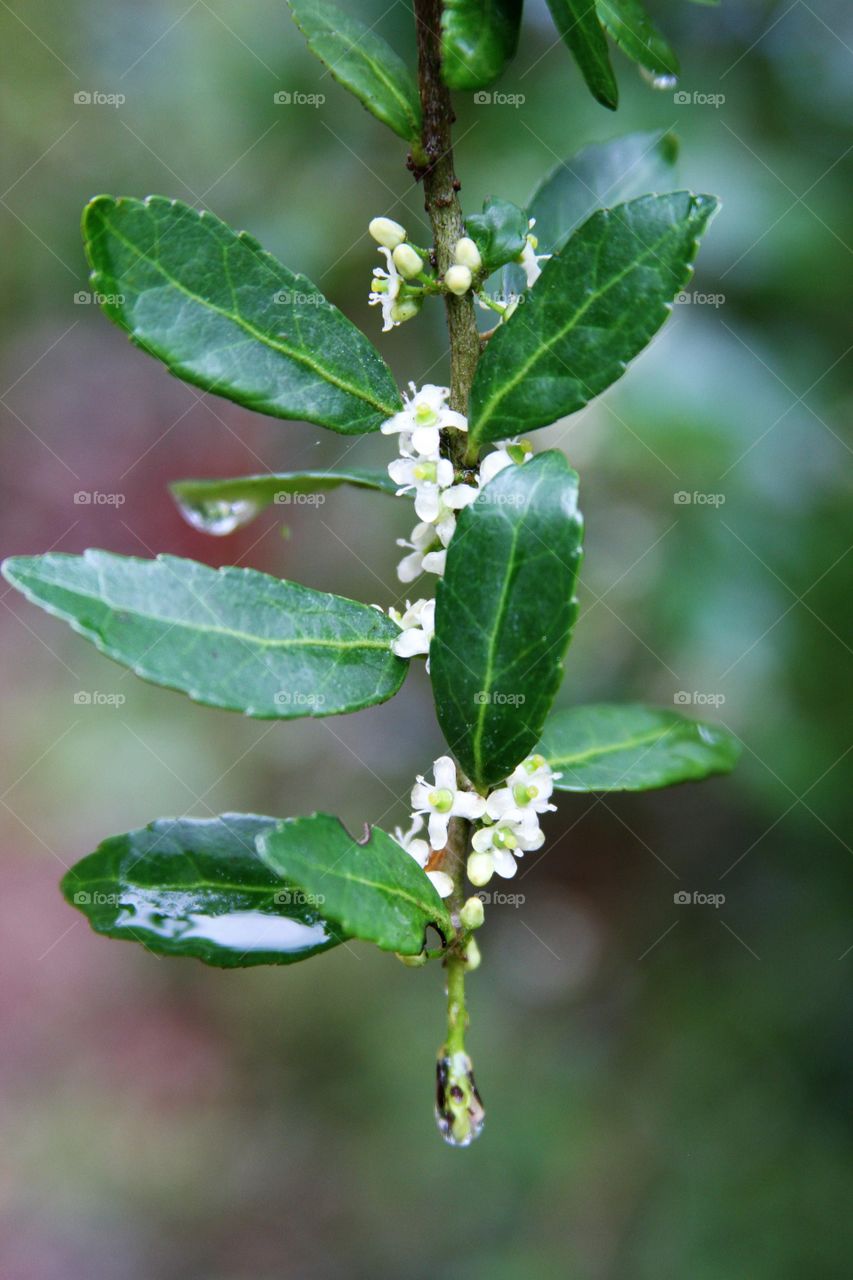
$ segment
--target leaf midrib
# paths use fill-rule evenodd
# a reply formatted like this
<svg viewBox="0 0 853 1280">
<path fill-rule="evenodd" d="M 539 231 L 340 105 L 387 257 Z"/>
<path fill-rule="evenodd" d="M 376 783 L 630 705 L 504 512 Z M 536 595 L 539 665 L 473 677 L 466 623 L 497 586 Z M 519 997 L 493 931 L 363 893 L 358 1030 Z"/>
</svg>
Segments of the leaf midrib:
<svg viewBox="0 0 853 1280">
<path fill-rule="evenodd" d="M 159 623 L 171 629 L 176 627 L 201 632 L 223 635 L 261 647 L 272 648 L 291 648 L 308 647 L 350 649 L 386 649 L 390 652 L 390 640 L 373 640 L 361 639 L 352 641 L 322 638 L 267 638 L 225 627 L 218 627 L 182 619 L 163 618 L 135 607 L 123 607 L 115 604 L 97 594 L 51 582 L 50 586 L 86 600 L 91 600 L 104 605 L 113 615 L 128 612 L 138 619 Z M 74 614 L 69 614 L 54 605 L 56 612 L 67 618 L 82 621 Z M 46 605 L 51 603 L 36 596 L 37 601 Z"/>
<path fill-rule="evenodd" d="M 397 411 L 314 362 L 308 355 L 299 353 L 257 329 L 237 311 L 231 312 L 205 299 L 183 285 L 157 261 L 142 251 L 120 232 L 105 214 L 101 214 L 103 225 L 129 250 L 159 274 L 177 291 L 200 306 L 234 323 L 251 337 L 270 349 L 304 366 L 332 385 L 387 415 L 391 415 Z M 118 284 L 118 277 L 111 270 L 110 275 Z"/>
<path fill-rule="evenodd" d="M 412 102 L 406 95 L 401 92 L 398 86 L 393 80 L 388 78 L 380 64 L 373 60 L 368 52 L 360 47 L 357 42 L 351 44 L 347 51 L 351 55 L 356 54 L 373 72 L 383 85 L 390 91 L 391 95 L 397 102 L 412 127 L 412 135 L 416 138 L 419 120 L 414 111 Z M 326 35 L 335 38 L 339 38 L 343 41 L 346 37 L 338 33 L 331 27 L 326 24 L 325 31 Z M 327 63 L 330 74 L 338 80 L 338 69 L 332 61 Z M 308 36 L 309 44 L 312 37 Z"/>
<path fill-rule="evenodd" d="M 552 767 L 567 766 L 576 763 L 582 763 L 601 756 L 615 753 L 622 750 L 626 750 L 665 738 L 682 726 L 672 725 L 666 728 L 653 730 L 648 733 L 605 746 L 597 747 L 567 756 L 548 756 L 548 762 Z"/>
</svg>

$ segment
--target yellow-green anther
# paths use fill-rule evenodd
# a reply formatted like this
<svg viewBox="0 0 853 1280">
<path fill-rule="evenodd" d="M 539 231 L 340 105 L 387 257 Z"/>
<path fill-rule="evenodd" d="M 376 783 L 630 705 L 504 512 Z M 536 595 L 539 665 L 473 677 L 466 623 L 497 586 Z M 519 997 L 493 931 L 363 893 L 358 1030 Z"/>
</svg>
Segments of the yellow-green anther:
<svg viewBox="0 0 853 1280">
<path fill-rule="evenodd" d="M 440 813 L 449 813 L 453 804 L 453 793 L 447 789 L 440 789 L 430 793 L 428 797 L 431 807 Z"/>
<path fill-rule="evenodd" d="M 437 478 L 437 463 L 429 461 L 425 461 L 417 463 L 414 469 L 414 475 L 417 480 L 433 483 L 435 483 Z"/>
</svg>

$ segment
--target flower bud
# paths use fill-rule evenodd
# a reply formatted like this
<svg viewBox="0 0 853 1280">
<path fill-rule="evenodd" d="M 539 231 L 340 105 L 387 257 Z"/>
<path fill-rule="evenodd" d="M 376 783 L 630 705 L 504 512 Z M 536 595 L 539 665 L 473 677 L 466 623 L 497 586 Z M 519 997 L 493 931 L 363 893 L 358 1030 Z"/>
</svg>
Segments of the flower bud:
<svg viewBox="0 0 853 1280">
<path fill-rule="evenodd" d="M 482 926 L 484 919 L 484 906 L 481 898 L 472 895 L 463 905 L 460 911 L 460 921 L 464 929 L 473 930 Z"/>
<path fill-rule="evenodd" d="M 477 887 L 481 887 L 488 883 L 494 873 L 494 864 L 491 855 L 487 853 L 474 853 L 469 856 L 467 864 L 467 873 L 469 881 Z"/>
<path fill-rule="evenodd" d="M 393 262 L 403 279 L 414 279 L 424 268 L 424 261 L 416 251 L 409 244 L 399 243 L 393 252 Z"/>
<path fill-rule="evenodd" d="M 421 309 L 422 301 L 421 297 L 406 297 L 394 303 L 391 308 L 391 319 L 396 323 L 402 323 L 411 319 L 418 315 Z"/>
<path fill-rule="evenodd" d="M 404 227 L 395 221 L 386 217 L 378 217 L 371 220 L 368 227 L 369 233 L 377 243 L 392 250 L 405 241 L 407 237 L 407 233 Z"/>
<path fill-rule="evenodd" d="M 481 255 L 475 242 L 469 237 L 462 237 L 455 245 L 453 257 L 456 264 L 467 267 L 472 272 L 479 271 L 482 265 Z"/>
<path fill-rule="evenodd" d="M 462 296 L 470 289 L 472 282 L 472 273 L 469 267 L 457 264 L 449 267 L 444 276 L 444 282 L 448 290 L 457 296 Z"/>
<path fill-rule="evenodd" d="M 478 945 L 474 939 L 469 939 L 465 949 L 465 962 L 466 968 L 470 971 L 477 969 L 481 963 L 481 954 Z"/>
</svg>

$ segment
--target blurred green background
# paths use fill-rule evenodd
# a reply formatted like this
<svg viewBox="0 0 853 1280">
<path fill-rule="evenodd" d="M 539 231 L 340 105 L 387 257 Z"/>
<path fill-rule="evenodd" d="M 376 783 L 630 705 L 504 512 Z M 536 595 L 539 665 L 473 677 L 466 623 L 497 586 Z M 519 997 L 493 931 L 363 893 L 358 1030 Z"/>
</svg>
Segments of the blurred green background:
<svg viewBox="0 0 853 1280">
<path fill-rule="evenodd" d="M 610 1280 L 819 1280 L 850 1275 L 850 1211 L 850 741 L 850 212 L 853 25 L 846 0 L 702 6 L 662 0 L 650 4 L 682 54 L 681 92 L 725 95 L 717 106 L 650 90 L 617 54 L 624 105 L 614 117 L 589 99 L 540 2 L 529 4 L 519 58 L 498 87 L 526 99 L 516 108 L 458 99 L 457 162 L 469 211 L 491 192 L 522 202 L 542 172 L 587 142 L 642 128 L 672 127 L 682 140 L 682 183 L 723 197 L 691 290 L 724 295 L 722 305 L 678 305 L 660 338 L 602 400 L 536 439 L 563 448 L 580 472 L 588 536 L 580 614 L 561 701 L 641 699 L 671 706 L 679 693 L 743 738 L 743 761 L 734 778 L 644 796 L 563 798 L 542 852 L 528 857 L 514 885 L 524 905 L 492 908 L 472 989 L 471 1046 L 489 1118 L 480 1142 L 462 1153 L 442 1145 L 431 1120 L 433 1057 L 444 1028 L 440 970 L 414 971 L 361 945 L 289 969 L 222 973 L 95 937 L 57 894 L 61 869 L 107 836 L 169 813 L 336 811 L 351 825 L 401 822 L 412 777 L 430 764 L 440 742 L 422 669 L 392 703 L 348 718 L 276 726 L 215 712 L 136 681 L 6 588 L 0 618 L 3 664 L 0 937 L 4 1026 L 0 1273 L 5 1280 L 323 1280 L 337 1275 Z M 2 188 L 2 553 L 93 547 L 246 564 L 387 606 L 399 598 L 394 541 L 411 521 L 409 505 L 341 491 L 319 506 L 272 514 L 225 541 L 185 527 L 164 491 L 170 479 L 389 459 L 388 441 L 343 439 L 309 426 L 264 420 L 183 386 L 127 343 L 90 304 L 77 224 L 91 194 L 159 192 L 208 206 L 310 277 L 377 341 L 401 382 L 446 379 L 446 350 L 439 314 L 383 336 L 365 301 L 375 255 L 364 231 L 371 215 L 389 213 L 424 238 L 422 196 L 403 167 L 404 150 L 314 64 L 280 2 L 10 0 L 0 6 L 0 95 L 5 119 Z M 363 0 L 357 6 L 412 61 L 411 6 Z M 319 107 L 276 105 L 277 90 L 325 94 Z M 725 894 L 722 906 L 677 905 L 676 892 Z M 125 95 L 120 107 L 74 103 L 80 91 Z M 75 703 L 78 692 L 122 695 L 120 706 Z M 79 492 L 120 495 L 121 503 L 74 503 Z M 674 500 L 693 492 L 722 495 L 714 504 Z"/>
</svg>

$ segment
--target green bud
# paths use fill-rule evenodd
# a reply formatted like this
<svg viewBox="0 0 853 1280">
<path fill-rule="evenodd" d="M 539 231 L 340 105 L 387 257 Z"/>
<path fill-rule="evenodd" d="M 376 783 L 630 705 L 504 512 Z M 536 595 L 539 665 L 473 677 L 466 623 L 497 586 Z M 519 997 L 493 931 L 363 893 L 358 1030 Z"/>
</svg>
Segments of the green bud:
<svg viewBox="0 0 853 1280">
<path fill-rule="evenodd" d="M 418 297 L 406 297 L 394 303 L 391 309 L 391 319 L 397 323 L 403 323 L 417 316 L 421 309 L 422 299 Z"/>
<path fill-rule="evenodd" d="M 395 265 L 400 274 L 406 279 L 412 279 L 418 276 L 425 266 L 423 260 L 409 244 L 402 243 L 395 248 L 392 256 Z"/>
<path fill-rule="evenodd" d="M 463 905 L 460 911 L 460 922 L 465 930 L 474 930 L 482 926 L 484 919 L 484 906 L 482 900 L 476 896 L 471 896 Z"/>
</svg>

